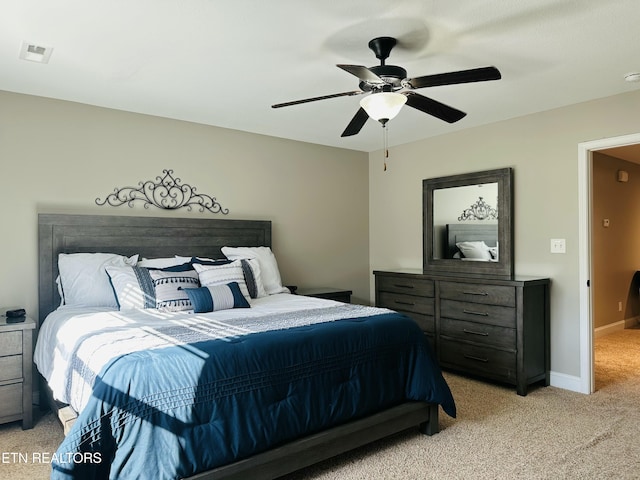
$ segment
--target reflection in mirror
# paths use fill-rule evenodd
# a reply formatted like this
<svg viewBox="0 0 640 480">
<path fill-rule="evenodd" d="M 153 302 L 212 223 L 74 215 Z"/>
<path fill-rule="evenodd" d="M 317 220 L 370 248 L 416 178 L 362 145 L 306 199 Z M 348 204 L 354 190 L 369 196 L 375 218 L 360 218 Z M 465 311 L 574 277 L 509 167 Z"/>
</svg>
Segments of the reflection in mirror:
<svg viewBox="0 0 640 480">
<path fill-rule="evenodd" d="M 512 199 L 512 168 L 499 169 L 427 179 L 423 180 L 423 269 L 425 273 L 482 275 L 512 278 L 514 271 L 513 246 Z"/>
<path fill-rule="evenodd" d="M 497 261 L 499 257 L 498 226 L 498 182 L 494 182 L 439 189 L 433 191 L 433 257 L 437 259 L 456 259 L 468 261 Z"/>
</svg>

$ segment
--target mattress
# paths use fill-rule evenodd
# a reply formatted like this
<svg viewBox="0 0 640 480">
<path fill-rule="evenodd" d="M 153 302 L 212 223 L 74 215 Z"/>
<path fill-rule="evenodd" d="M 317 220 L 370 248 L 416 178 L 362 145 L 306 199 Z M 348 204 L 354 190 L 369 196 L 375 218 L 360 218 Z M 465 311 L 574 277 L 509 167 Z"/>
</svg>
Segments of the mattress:
<svg viewBox="0 0 640 480">
<path fill-rule="evenodd" d="M 184 477 L 236 461 L 315 432 L 413 400 L 439 404 L 450 416 L 455 416 L 455 402 L 421 330 L 410 318 L 389 310 L 280 293 L 254 301 L 250 309 L 227 310 L 205 314 L 165 313 L 154 310 L 123 311 L 61 307 L 44 321 L 35 351 L 35 362 L 56 397 L 81 413 L 54 457 L 52 478 L 141 478 L 166 479 Z"/>
</svg>

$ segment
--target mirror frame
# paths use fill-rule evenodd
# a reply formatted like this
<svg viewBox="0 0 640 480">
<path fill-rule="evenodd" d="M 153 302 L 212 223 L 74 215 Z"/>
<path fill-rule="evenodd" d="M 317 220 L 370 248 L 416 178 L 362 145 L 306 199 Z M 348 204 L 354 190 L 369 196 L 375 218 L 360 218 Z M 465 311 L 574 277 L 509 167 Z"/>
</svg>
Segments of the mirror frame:
<svg viewBox="0 0 640 480">
<path fill-rule="evenodd" d="M 513 278 L 514 272 L 514 241 L 512 212 L 513 202 L 513 175 L 512 168 L 505 168 L 429 179 L 423 179 L 423 273 L 459 274 Z M 433 236 L 434 202 L 434 191 L 440 189 L 488 183 L 498 183 L 498 226 L 499 262 L 465 262 L 455 259 L 447 259 L 433 258 L 434 240 Z"/>
</svg>

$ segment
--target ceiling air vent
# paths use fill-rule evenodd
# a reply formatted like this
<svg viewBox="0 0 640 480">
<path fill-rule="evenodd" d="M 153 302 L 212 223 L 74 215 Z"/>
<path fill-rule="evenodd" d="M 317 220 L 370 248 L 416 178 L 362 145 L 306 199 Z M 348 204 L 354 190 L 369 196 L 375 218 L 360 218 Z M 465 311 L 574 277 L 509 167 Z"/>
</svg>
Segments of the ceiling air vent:
<svg viewBox="0 0 640 480">
<path fill-rule="evenodd" d="M 21 59 L 35 62 L 40 63 L 48 63 L 53 50 L 52 47 L 41 46 L 26 42 L 23 41 L 19 57 Z"/>
</svg>

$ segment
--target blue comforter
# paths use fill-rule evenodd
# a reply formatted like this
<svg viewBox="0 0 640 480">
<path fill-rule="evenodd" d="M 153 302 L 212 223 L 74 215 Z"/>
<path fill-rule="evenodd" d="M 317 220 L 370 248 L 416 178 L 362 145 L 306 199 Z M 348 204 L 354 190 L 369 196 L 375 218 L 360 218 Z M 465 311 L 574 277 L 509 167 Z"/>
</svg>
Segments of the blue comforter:
<svg viewBox="0 0 640 480">
<path fill-rule="evenodd" d="M 450 417 L 456 414 L 454 400 L 419 326 L 406 316 L 383 311 L 371 317 L 346 319 L 290 328 L 208 340 L 126 354 L 110 362 L 95 379 L 92 397 L 55 455 L 52 464 L 52 479 L 176 479 L 227 464 L 321 430 L 412 400 L 438 403 Z"/>
</svg>

